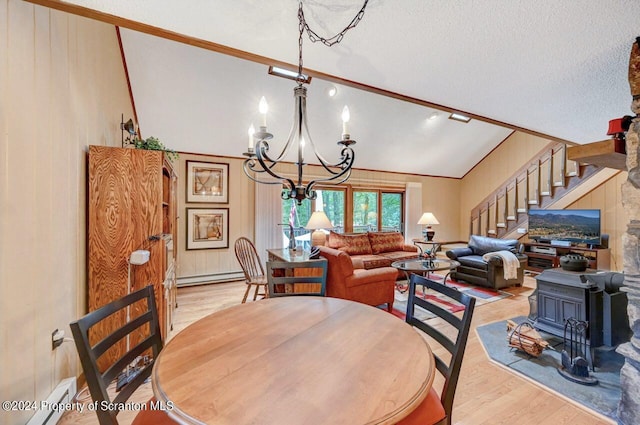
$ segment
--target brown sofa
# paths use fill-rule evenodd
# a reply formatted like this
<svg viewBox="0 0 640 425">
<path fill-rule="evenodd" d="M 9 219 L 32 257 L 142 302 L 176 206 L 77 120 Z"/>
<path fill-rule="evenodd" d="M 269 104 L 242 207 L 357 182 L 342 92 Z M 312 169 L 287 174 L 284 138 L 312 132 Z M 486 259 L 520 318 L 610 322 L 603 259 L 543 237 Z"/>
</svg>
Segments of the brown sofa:
<svg viewBox="0 0 640 425">
<path fill-rule="evenodd" d="M 368 270 L 385 267 L 389 267 L 394 261 L 418 257 L 418 250 L 417 246 L 405 244 L 404 236 L 397 232 L 370 232 L 358 234 L 341 234 L 331 231 L 327 241 L 326 246 L 344 252 L 349 255 L 353 263 L 354 269 L 363 269 Z M 404 278 L 404 274 L 398 270 L 397 273 L 398 277 Z"/>
<path fill-rule="evenodd" d="M 394 300 L 394 292 L 397 270 L 392 267 L 381 267 L 373 269 L 355 269 L 350 257 L 346 252 L 324 246 L 319 247 L 320 255 L 328 260 L 326 291 L 327 296 L 355 301 L 374 306 L 387 304 L 387 310 L 391 313 Z"/>
</svg>

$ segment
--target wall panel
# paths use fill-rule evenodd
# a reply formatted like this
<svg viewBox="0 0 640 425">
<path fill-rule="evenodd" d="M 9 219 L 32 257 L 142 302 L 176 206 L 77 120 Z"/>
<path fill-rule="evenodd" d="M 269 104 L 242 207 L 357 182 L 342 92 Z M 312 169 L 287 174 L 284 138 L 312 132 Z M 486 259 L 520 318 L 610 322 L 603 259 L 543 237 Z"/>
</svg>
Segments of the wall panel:
<svg viewBox="0 0 640 425">
<path fill-rule="evenodd" d="M 244 236 L 254 239 L 253 185 L 243 173 L 241 159 L 198 154 L 180 153 L 179 161 L 175 168 L 178 178 L 178 236 L 177 240 L 178 258 L 178 278 L 181 285 L 192 283 L 213 282 L 240 276 L 241 270 L 234 253 L 233 244 L 238 237 Z M 186 165 L 187 161 L 213 162 L 229 164 L 229 192 L 228 203 L 224 204 L 202 203 L 186 203 Z M 229 208 L 229 248 L 193 250 L 186 250 L 187 226 L 187 208 Z"/>
<path fill-rule="evenodd" d="M 610 266 L 612 270 L 623 271 L 623 257 L 622 236 L 626 230 L 628 222 L 628 218 L 626 213 L 622 207 L 621 188 L 622 184 L 627 178 L 627 172 L 621 172 L 615 176 L 596 188 L 580 199 L 567 207 L 567 209 L 601 209 L 601 229 L 602 233 L 609 234 L 609 247 L 611 251 L 611 255 Z"/>
<path fill-rule="evenodd" d="M 470 213 L 473 208 L 487 196 L 495 190 L 524 165 L 551 142 L 542 138 L 518 132 L 514 132 L 511 136 L 506 139 L 489 155 L 473 168 L 461 181 L 460 211 L 459 238 L 464 240 L 468 239 Z"/>
<path fill-rule="evenodd" d="M 86 149 L 89 144 L 120 144 L 120 114 L 133 115 L 116 35 L 115 27 L 15 0 L 0 0 L 0 365 L 0 399 L 5 400 L 44 400 L 60 380 L 79 373 L 75 345 L 66 342 L 55 351 L 51 351 L 51 333 L 55 328 L 63 329 L 70 337 L 69 323 L 86 312 Z M 0 424 L 24 424 L 33 412 L 0 412 Z"/>
</svg>

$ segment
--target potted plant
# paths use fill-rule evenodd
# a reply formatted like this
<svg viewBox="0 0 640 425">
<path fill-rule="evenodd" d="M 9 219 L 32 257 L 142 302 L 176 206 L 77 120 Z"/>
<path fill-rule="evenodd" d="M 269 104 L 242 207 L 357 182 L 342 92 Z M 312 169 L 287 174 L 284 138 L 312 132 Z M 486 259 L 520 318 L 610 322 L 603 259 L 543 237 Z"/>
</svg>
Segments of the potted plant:
<svg viewBox="0 0 640 425">
<path fill-rule="evenodd" d="M 133 144 L 136 149 L 153 150 L 157 150 L 164 151 L 167 155 L 170 160 L 178 159 L 178 154 L 173 150 L 166 148 L 156 137 L 150 137 L 146 139 L 134 139 L 129 143 Z"/>
</svg>

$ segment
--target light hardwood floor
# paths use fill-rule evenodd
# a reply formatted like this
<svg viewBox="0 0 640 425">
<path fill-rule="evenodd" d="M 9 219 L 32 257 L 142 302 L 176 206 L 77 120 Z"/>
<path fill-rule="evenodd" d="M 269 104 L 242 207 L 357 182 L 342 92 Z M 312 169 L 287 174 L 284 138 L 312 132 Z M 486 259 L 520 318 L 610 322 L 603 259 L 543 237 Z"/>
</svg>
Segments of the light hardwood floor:
<svg viewBox="0 0 640 425">
<path fill-rule="evenodd" d="M 456 395 L 453 413 L 453 423 L 469 425 L 478 424 L 557 425 L 561 424 L 582 425 L 615 423 L 589 411 L 522 378 L 509 372 L 489 361 L 475 331 L 477 326 L 529 313 L 528 297 L 535 286 L 535 279 L 526 276 L 524 287 L 507 289 L 514 296 L 476 308 Z M 239 303 L 245 289 L 243 281 L 181 288 L 177 291 L 179 307 L 175 314 L 174 329 L 168 339 L 193 322 L 211 313 Z M 82 415 L 76 411 L 65 413 L 60 424 L 94 425 L 98 423 L 95 413 L 85 411 Z M 150 384 L 144 384 L 133 396 L 131 401 L 147 401 L 152 395 Z M 117 416 L 121 424 L 129 424 L 137 412 L 124 411 Z M 439 388 L 440 382 L 434 384 Z"/>
</svg>

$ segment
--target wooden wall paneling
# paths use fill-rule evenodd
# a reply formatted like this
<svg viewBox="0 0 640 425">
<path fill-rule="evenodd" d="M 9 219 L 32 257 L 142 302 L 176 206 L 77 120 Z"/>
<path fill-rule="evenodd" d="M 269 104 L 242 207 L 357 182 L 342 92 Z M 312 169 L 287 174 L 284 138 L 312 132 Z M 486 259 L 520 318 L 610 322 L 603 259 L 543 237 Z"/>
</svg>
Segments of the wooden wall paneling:
<svg viewBox="0 0 640 425">
<path fill-rule="evenodd" d="M 121 113 L 129 114 L 131 108 L 113 26 L 13 0 L 0 0 L 0 199 L 3 211 L 0 223 L 0 332 L 0 340 L 12 342 L 0 350 L 0 361 L 5 367 L 0 375 L 0 397 L 4 400 L 44 400 L 62 378 L 79 375 L 74 345 L 66 343 L 51 352 L 51 332 L 56 328 L 65 330 L 69 335 L 68 323 L 86 312 L 86 141 L 94 138 L 96 143 L 119 144 L 120 136 L 118 125 Z M 33 412 L 0 412 L 0 423 L 26 423 Z"/>
<path fill-rule="evenodd" d="M 30 245 L 36 242 L 36 235 L 31 214 L 26 211 L 20 214 L 20 210 L 34 208 L 35 188 L 36 183 L 33 175 L 38 172 L 34 168 L 23 166 L 32 162 L 36 153 L 34 143 L 25 143 L 21 146 L 19 141 L 35 141 L 35 125 L 27 125 L 31 117 L 20 113 L 21 108 L 29 108 L 35 93 L 33 83 L 35 77 L 33 66 L 35 42 L 33 20 L 33 7 L 23 8 L 13 3 L 4 3 L 3 7 L 8 11 L 7 28 L 10 33 L 16 28 L 24 28 L 29 30 L 23 38 L 9 37 L 7 41 L 7 52 L 12 66 L 7 69 L 8 90 L 0 94 L 7 99 L 6 121 L 8 134 L 6 149 L 6 159 L 1 168 L 5 169 L 7 174 L 7 184 L 3 191 L 9 201 L 7 215 L 3 214 L 3 220 L 11 220 L 0 238 L 4 243 L 3 256 L 11 252 L 10 260 L 2 265 L 3 278 L 0 287 L 2 306 L 1 317 L 9 323 L 23 321 L 24 325 L 20 329 L 16 326 L 4 328 L 4 341 L 11 341 L 11 349 L 4 355 L 5 349 L 0 350 L 3 365 L 11 365 L 10 369 L 3 367 L 2 379 L 15 384 L 15 388 L 2 390 L 28 397 L 35 395 L 35 382 L 31 379 L 33 366 L 37 360 L 35 345 L 36 324 L 34 320 L 25 317 L 24 313 L 11 306 L 11 300 L 31 300 L 36 296 L 34 268 L 29 267 L 30 259 L 34 256 Z M 34 336 L 28 340 L 19 337 L 22 332 Z M 20 276 L 19 284 L 11 284 Z M 20 92 L 24 83 L 24 92 Z"/>
<path fill-rule="evenodd" d="M 622 235 L 625 231 L 628 220 L 626 213 L 622 207 L 621 192 L 621 186 L 627 177 L 627 173 L 623 172 L 599 186 L 586 195 L 567 207 L 567 209 L 601 209 L 601 232 L 609 234 L 609 246 L 611 253 L 611 263 L 610 265 L 612 270 L 622 271 L 623 265 L 623 254 Z"/>
<path fill-rule="evenodd" d="M 460 187 L 459 215 L 460 219 L 459 229 L 463 230 L 467 228 L 470 211 L 513 175 L 525 164 L 549 145 L 550 140 L 516 131 L 503 141 L 491 154 L 485 158 L 463 177 Z M 469 236 L 461 233 L 460 238 L 464 240 Z M 524 193 L 519 189 L 518 198 Z"/>
<path fill-rule="evenodd" d="M 8 122 L 10 115 L 10 94 L 8 81 L 9 45 L 8 16 L 8 5 L 6 1 L 0 1 L 0 206 L 9 205 L 9 174 L 11 170 L 9 159 Z M 0 325 L 10 321 L 15 315 L 8 307 L 10 293 L 13 292 L 5 282 L 10 282 L 9 265 L 5 254 L 10 248 L 8 239 L 10 223 L 6 218 L 6 210 L 0 223 L 0 273 L 0 297 Z M 9 393 L 9 386 L 12 380 L 8 377 L 9 373 L 4 373 L 0 378 L 0 399 L 5 400 L 10 400 L 13 393 Z M 2 349 L 0 353 L 0 364 L 8 365 L 13 356 L 13 351 Z M 13 336 L 9 326 L 0 326 L 0 341 L 8 341 Z M 8 412 L 0 412 L 0 422 L 8 418 Z"/>
<path fill-rule="evenodd" d="M 33 158 L 39 165 L 32 173 L 35 183 L 33 197 L 33 201 L 48 212 L 47 214 L 38 214 L 38 218 L 32 222 L 33 230 L 37 242 L 32 245 L 34 255 L 41 263 L 41 267 L 52 271 L 57 269 L 56 256 L 52 256 L 49 247 L 57 245 L 56 229 L 60 228 L 58 218 L 62 211 L 53 207 L 53 200 L 50 195 L 55 192 L 56 168 L 52 161 L 52 155 L 56 145 L 51 143 L 50 134 L 52 119 L 49 105 L 50 101 L 50 87 L 51 49 L 49 37 L 49 11 L 42 8 L 33 8 L 33 26 L 41 31 L 34 31 L 33 62 L 33 94 L 37 101 L 33 105 L 33 116 L 24 117 L 31 121 L 35 115 L 39 118 L 36 126 L 33 122 L 33 141 L 37 147 Z M 34 354 L 44 352 L 48 344 L 47 338 L 54 329 L 46 329 L 46 324 L 57 322 L 55 312 L 56 306 L 64 305 L 64 301 L 59 299 L 59 293 L 54 293 L 46 304 L 41 306 L 35 327 Z M 33 366 L 36 376 L 43 376 L 49 379 L 35 382 L 35 395 L 47 397 L 54 372 L 50 362 L 36 361 Z M 30 283 L 36 291 L 38 274 L 30 271 L 34 282 Z"/>
</svg>

